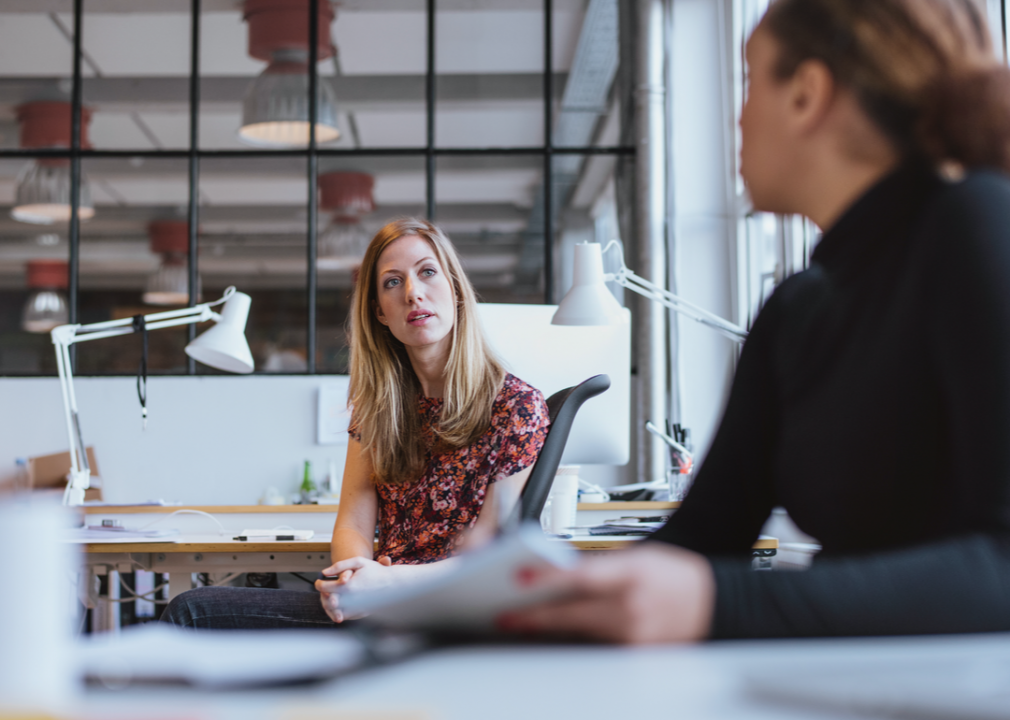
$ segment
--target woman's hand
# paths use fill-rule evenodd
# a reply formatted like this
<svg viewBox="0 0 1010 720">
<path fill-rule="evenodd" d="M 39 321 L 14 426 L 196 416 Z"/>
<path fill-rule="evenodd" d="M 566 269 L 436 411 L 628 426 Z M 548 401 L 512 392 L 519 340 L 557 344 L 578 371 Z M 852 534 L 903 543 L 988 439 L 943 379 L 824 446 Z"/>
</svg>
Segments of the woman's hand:
<svg viewBox="0 0 1010 720">
<path fill-rule="evenodd" d="M 352 617 L 346 616 L 339 606 L 339 591 L 348 591 L 376 589 L 390 585 L 393 581 L 392 564 L 389 556 L 382 556 L 375 560 L 359 557 L 349 558 L 338 562 L 322 571 L 324 575 L 333 576 L 333 580 L 316 580 L 315 587 L 319 592 L 322 605 L 326 613 L 334 622 L 339 623 L 346 619 L 357 619 L 358 616 Z"/>
<path fill-rule="evenodd" d="M 635 644 L 698 641 L 708 636 L 714 606 L 715 588 L 711 566 L 701 555 L 678 548 L 657 543 L 645 543 L 632 549 L 586 558 L 573 570 L 538 573 L 529 569 L 520 570 L 518 580 L 524 584 L 542 584 L 556 587 L 565 593 L 564 599 L 544 603 L 504 614 L 498 618 L 498 627 L 503 631 L 580 637 L 616 643 Z"/>
</svg>

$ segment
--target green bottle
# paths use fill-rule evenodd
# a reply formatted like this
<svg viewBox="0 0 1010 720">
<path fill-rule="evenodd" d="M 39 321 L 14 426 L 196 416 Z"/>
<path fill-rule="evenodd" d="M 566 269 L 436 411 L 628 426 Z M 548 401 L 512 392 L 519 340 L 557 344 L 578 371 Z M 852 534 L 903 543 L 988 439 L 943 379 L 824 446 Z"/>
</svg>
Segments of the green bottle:
<svg viewBox="0 0 1010 720">
<path fill-rule="evenodd" d="M 317 487 L 312 477 L 311 462 L 306 460 L 304 464 L 304 471 L 303 478 L 300 489 L 301 500 L 303 504 L 308 504 L 315 501 L 317 493 Z"/>
</svg>

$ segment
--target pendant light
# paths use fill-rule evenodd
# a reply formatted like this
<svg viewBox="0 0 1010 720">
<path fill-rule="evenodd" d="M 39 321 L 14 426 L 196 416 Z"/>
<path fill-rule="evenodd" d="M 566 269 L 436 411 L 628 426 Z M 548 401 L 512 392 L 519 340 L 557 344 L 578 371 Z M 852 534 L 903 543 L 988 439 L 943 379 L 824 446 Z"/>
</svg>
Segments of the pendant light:
<svg viewBox="0 0 1010 720">
<path fill-rule="evenodd" d="M 370 174 L 359 172 L 340 171 L 319 175 L 318 182 L 320 197 L 319 206 L 323 209 L 333 211 L 333 217 L 329 226 L 320 237 L 317 267 L 323 270 L 353 270 L 361 265 L 370 237 L 361 223 L 361 216 L 374 211 L 375 205 L 373 197 L 374 179 Z"/>
<path fill-rule="evenodd" d="M 68 287 L 68 264 L 65 260 L 39 259 L 27 262 L 26 275 L 27 286 L 30 292 L 22 313 L 22 330 L 33 333 L 47 333 L 57 326 L 69 323 L 68 307 L 63 291 Z"/>
<path fill-rule="evenodd" d="M 189 223 L 185 221 L 159 220 L 150 223 L 148 227 L 151 251 L 161 256 L 158 270 L 147 279 L 143 299 L 144 303 L 153 305 L 184 306 L 189 303 L 189 278 L 188 267 Z M 198 277 L 197 285 L 199 298 L 200 281 Z"/>
<path fill-rule="evenodd" d="M 16 181 L 15 203 L 10 215 L 16 220 L 36 224 L 50 224 L 69 221 L 71 213 L 71 192 L 70 160 L 66 158 L 39 158 L 29 162 L 20 172 Z M 17 107 L 17 118 L 20 124 L 20 146 L 25 149 L 66 148 L 71 147 L 71 125 L 72 107 L 70 103 L 59 101 L 35 101 Z M 91 219 L 95 213 L 86 176 L 82 173 L 80 178 L 78 217 L 83 220 Z M 81 148 L 90 147 L 87 137 L 87 129 L 91 116 L 90 109 L 81 107 Z"/>
<path fill-rule="evenodd" d="M 248 52 L 251 57 L 269 62 L 268 66 L 249 88 L 243 103 L 243 120 L 238 135 L 240 141 L 253 146 L 271 148 L 305 147 L 309 141 L 309 0 L 245 0 L 244 17 L 248 25 Z M 341 137 L 337 122 L 336 95 L 326 78 L 318 76 L 315 127 L 317 143 L 331 142 Z M 317 62 L 334 55 L 329 29 L 334 17 L 334 11 L 328 0 L 319 0 L 318 9 Z"/>
</svg>

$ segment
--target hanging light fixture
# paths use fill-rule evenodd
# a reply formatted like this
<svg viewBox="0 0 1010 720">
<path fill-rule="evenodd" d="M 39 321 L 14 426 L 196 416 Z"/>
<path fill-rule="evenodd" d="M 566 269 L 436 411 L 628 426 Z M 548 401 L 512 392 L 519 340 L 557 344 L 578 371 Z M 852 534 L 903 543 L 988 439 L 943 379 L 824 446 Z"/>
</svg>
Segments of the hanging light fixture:
<svg viewBox="0 0 1010 720">
<path fill-rule="evenodd" d="M 68 306 L 63 291 L 68 287 L 68 263 L 62 260 L 48 259 L 29 260 L 26 267 L 27 285 L 30 293 L 23 310 L 22 319 L 22 330 L 33 333 L 47 333 L 57 326 L 67 324 L 69 320 Z"/>
<path fill-rule="evenodd" d="M 71 195 L 70 160 L 66 158 L 40 158 L 31 161 L 21 170 L 16 181 L 16 196 L 11 215 L 15 220 L 37 224 L 50 224 L 71 219 Z M 17 117 L 20 124 L 20 146 L 25 149 L 52 148 L 69 148 L 71 144 L 71 123 L 72 107 L 70 103 L 59 101 L 35 101 L 17 107 Z M 82 172 L 80 179 L 78 216 L 83 220 L 89 219 L 95 215 L 87 179 Z M 91 117 L 90 109 L 81 107 L 81 148 L 90 147 L 87 137 L 87 127 Z"/>
<path fill-rule="evenodd" d="M 148 278 L 143 296 L 143 302 L 151 305 L 184 306 L 189 302 L 188 267 L 189 224 L 185 221 L 161 220 L 151 222 L 148 227 L 152 252 L 159 254 L 161 259 L 158 270 Z M 198 276 L 196 295 L 200 296 L 200 284 Z"/>
<path fill-rule="evenodd" d="M 375 208 L 373 196 L 374 176 L 360 172 L 339 171 L 319 175 L 318 182 L 320 197 L 319 206 L 334 213 L 331 223 L 320 237 L 317 267 L 323 270 L 353 270 L 360 266 L 370 239 L 369 235 L 361 223 L 361 216 L 372 212 Z"/>
<path fill-rule="evenodd" d="M 249 28 L 248 52 L 251 57 L 270 63 L 250 87 L 243 102 L 243 117 L 238 136 L 243 143 L 259 147 L 280 148 L 304 146 L 309 143 L 309 0 L 245 0 L 244 16 Z M 336 96 L 329 82 L 324 77 L 318 77 L 315 128 L 317 143 L 331 142 L 341 137 L 337 122 Z M 329 29 L 334 17 L 333 8 L 327 0 L 319 0 L 318 9 L 317 62 L 334 55 Z"/>
</svg>

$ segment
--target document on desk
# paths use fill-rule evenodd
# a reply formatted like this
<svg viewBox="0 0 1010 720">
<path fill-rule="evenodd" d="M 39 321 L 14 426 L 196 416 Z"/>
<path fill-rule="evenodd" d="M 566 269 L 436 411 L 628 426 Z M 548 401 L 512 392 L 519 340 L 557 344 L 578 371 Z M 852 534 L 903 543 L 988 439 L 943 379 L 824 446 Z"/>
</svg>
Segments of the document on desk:
<svg viewBox="0 0 1010 720">
<path fill-rule="evenodd" d="M 577 552 L 569 545 L 547 539 L 537 524 L 530 524 L 515 533 L 502 537 L 490 546 L 461 557 L 459 567 L 442 576 L 412 585 L 361 592 L 348 592 L 341 595 L 340 604 L 350 616 L 366 612 L 370 622 L 394 629 L 413 630 L 459 630 L 492 631 L 496 616 L 505 611 L 549 599 L 557 593 L 548 589 L 520 585 L 516 575 L 521 568 L 567 568 L 574 565 Z"/>
<path fill-rule="evenodd" d="M 102 633 L 81 638 L 77 646 L 76 659 L 83 678 L 113 686 L 121 686 L 132 683 L 183 683 L 210 688 L 228 688 L 309 680 L 330 677 L 361 666 L 367 659 L 364 643 L 351 632 L 308 630 L 282 630 L 220 631 L 187 629 L 160 623 L 128 627 L 119 635 Z"/>
<path fill-rule="evenodd" d="M 151 530 L 133 530 L 121 528 L 84 527 L 67 529 L 64 539 L 71 543 L 128 543 L 151 542 L 173 542 L 175 537 L 179 535 L 179 531 L 175 529 Z"/>
</svg>

